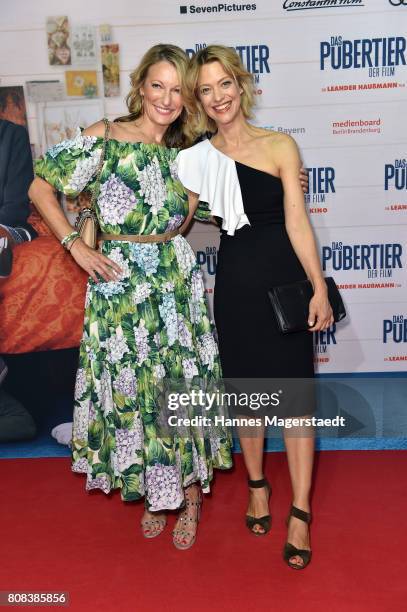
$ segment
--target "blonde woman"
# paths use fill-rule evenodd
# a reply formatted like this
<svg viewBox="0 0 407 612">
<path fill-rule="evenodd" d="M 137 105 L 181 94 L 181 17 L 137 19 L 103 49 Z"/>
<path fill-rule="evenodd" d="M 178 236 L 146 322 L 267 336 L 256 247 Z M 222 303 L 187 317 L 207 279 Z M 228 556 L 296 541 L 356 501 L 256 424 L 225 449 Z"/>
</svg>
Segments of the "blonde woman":
<svg viewBox="0 0 407 612">
<path fill-rule="evenodd" d="M 313 234 L 304 206 L 304 198 L 299 179 L 301 162 L 296 144 L 290 136 L 256 127 L 248 123 L 253 105 L 253 77 L 243 67 L 237 54 L 228 47 L 212 45 L 197 53 L 192 59 L 188 75 L 190 87 L 195 96 L 194 120 L 196 133 L 211 132 L 214 136 L 180 153 L 178 175 L 189 192 L 190 211 L 199 210 L 201 218 L 212 215 L 219 218 L 221 226 L 221 241 L 218 259 L 214 303 L 222 368 L 224 378 L 312 378 L 314 373 L 312 331 L 327 329 L 333 320 Z M 284 558 L 291 568 L 302 569 L 309 563 L 311 556 L 308 526 L 311 519 L 309 498 L 314 448 L 313 436 L 302 435 L 300 430 L 295 436 L 285 437 L 293 497 L 288 520 L 288 539 L 284 549 Z M 270 529 L 269 499 L 271 490 L 263 472 L 264 427 L 256 437 L 239 436 L 249 477 L 250 498 L 246 518 L 247 527 L 256 535 L 265 535 Z M 294 282 L 309 277 L 315 290 L 309 309 L 309 331 L 286 335 L 280 333 L 274 320 L 267 293 L 271 286 Z M 297 408 L 295 416 L 306 416 L 315 410 L 307 395 Z"/>
<path fill-rule="evenodd" d="M 189 219 L 187 196 L 177 177 L 175 160 L 179 150 L 191 143 L 187 120 L 188 97 L 186 85 L 187 57 L 181 49 L 172 45 L 157 45 L 148 50 L 131 76 L 131 90 L 127 98 L 128 114 L 111 123 L 96 210 L 104 240 L 101 252 L 90 249 L 70 226 L 55 197 L 55 189 L 71 196 L 94 188 L 96 171 L 101 155 L 105 132 L 104 122 L 100 121 L 76 136 L 53 147 L 36 164 L 36 177 L 30 189 L 30 196 L 51 228 L 75 260 L 90 276 L 87 290 L 83 336 L 76 382 L 73 434 L 73 471 L 86 474 L 86 490 L 100 489 L 106 493 L 119 488 L 123 500 L 130 501 L 145 497 L 146 508 L 141 524 L 144 537 L 155 538 L 166 526 L 166 511 L 182 508 L 173 535 L 174 546 L 186 550 L 195 542 L 202 492 L 209 492 L 214 468 L 226 469 L 232 466 L 230 437 L 223 429 L 190 427 L 181 435 L 162 432 L 162 412 L 157 389 L 163 379 L 191 382 L 196 376 L 210 383 L 221 376 L 217 347 L 207 310 L 201 272 L 191 247 L 180 234 Z"/>
</svg>

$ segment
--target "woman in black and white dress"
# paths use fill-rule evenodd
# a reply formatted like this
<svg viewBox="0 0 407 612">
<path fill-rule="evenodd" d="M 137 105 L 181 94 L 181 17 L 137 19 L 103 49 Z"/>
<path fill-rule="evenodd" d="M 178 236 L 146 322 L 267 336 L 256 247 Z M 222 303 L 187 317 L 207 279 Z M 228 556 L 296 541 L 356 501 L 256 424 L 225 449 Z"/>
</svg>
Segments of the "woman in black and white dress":
<svg viewBox="0 0 407 612">
<path fill-rule="evenodd" d="M 180 179 L 189 192 L 190 212 L 201 218 L 217 217 L 221 225 L 221 238 L 218 259 L 214 304 L 223 374 L 224 378 L 294 378 L 309 379 L 314 376 L 312 331 L 326 329 L 333 321 L 313 233 L 305 210 L 303 194 L 299 180 L 300 158 L 296 144 L 291 136 L 255 127 L 247 122 L 253 102 L 252 76 L 244 69 L 236 53 L 230 48 L 212 45 L 198 52 L 192 60 L 189 71 L 191 88 L 196 95 L 196 132 L 211 131 L 215 136 L 179 153 L 178 172 Z M 309 499 L 314 451 L 314 438 L 303 430 L 285 438 L 294 499 L 288 519 L 288 540 L 284 548 L 284 558 L 291 567 L 302 570 L 311 558 L 308 524 L 311 520 Z M 268 510 L 270 487 L 263 473 L 264 427 L 256 437 L 239 436 L 249 477 L 250 497 L 246 520 L 248 528 L 258 536 L 269 532 L 271 519 Z M 271 287 L 308 278 L 313 284 L 314 294 L 309 307 L 309 331 L 281 335 L 273 318 L 267 290 Z M 316 410 L 310 393 L 287 416 L 306 416 Z"/>
</svg>

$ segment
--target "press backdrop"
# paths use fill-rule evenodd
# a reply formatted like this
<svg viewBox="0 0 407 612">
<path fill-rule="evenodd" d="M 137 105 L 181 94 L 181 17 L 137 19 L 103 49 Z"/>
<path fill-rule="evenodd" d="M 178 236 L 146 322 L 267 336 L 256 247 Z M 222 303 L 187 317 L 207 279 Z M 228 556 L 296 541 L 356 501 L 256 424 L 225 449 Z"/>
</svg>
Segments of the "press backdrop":
<svg viewBox="0 0 407 612">
<path fill-rule="evenodd" d="M 407 288 L 406 265 L 407 235 L 407 147 L 406 62 L 407 2 L 395 0 L 309 0 L 299 1 L 267 0 L 181 4 L 186 0 L 113 1 L 102 0 L 36 1 L 15 0 L 2 3 L 0 18 L 0 85 L 24 85 L 27 80 L 64 79 L 64 71 L 75 67 L 49 66 L 44 22 L 48 16 L 67 15 L 72 25 L 109 23 L 112 27 L 113 42 L 120 45 L 121 79 L 120 97 L 103 99 L 105 114 L 112 119 L 126 110 L 123 100 L 128 89 L 129 75 L 147 48 L 158 42 L 174 42 L 191 54 L 201 47 L 215 42 L 235 47 L 256 79 L 257 105 L 255 122 L 259 125 L 291 134 L 300 147 L 304 164 L 310 171 L 310 188 L 306 204 L 316 234 L 325 274 L 333 275 L 341 289 L 349 314 L 347 320 L 329 331 L 315 336 L 315 357 L 320 373 L 355 372 L 393 372 L 405 370 L 407 358 Z M 216 267 L 218 231 L 196 222 L 189 235 L 205 274 L 208 297 L 212 298 Z M 37 105 L 27 102 L 30 138 L 39 153 L 41 144 L 41 126 Z M 102 90 L 100 57 L 95 65 Z"/>
</svg>

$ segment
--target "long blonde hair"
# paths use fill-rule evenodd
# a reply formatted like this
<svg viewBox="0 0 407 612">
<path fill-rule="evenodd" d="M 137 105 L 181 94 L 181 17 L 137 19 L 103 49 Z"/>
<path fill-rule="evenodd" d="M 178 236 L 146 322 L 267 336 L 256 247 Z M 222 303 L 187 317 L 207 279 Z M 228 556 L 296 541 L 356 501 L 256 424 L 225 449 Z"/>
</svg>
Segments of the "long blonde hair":
<svg viewBox="0 0 407 612">
<path fill-rule="evenodd" d="M 187 80 L 190 91 L 194 93 L 193 102 L 194 106 L 191 118 L 191 129 L 196 136 L 208 132 L 216 133 L 217 129 L 216 124 L 205 112 L 199 98 L 198 87 L 199 71 L 202 66 L 217 61 L 220 63 L 227 74 L 234 78 L 238 85 L 244 91 L 241 95 L 241 107 L 244 117 L 247 119 L 254 117 L 252 111 L 254 104 L 254 84 L 253 75 L 245 69 L 237 52 L 232 48 L 220 45 L 211 45 L 200 50 L 194 55 L 190 61 Z"/>
<path fill-rule="evenodd" d="M 153 65 L 162 61 L 166 61 L 173 65 L 176 70 L 180 80 L 181 92 L 183 98 L 184 108 L 179 117 L 170 125 L 166 131 L 163 139 L 166 146 L 183 148 L 189 146 L 192 142 L 193 138 L 188 119 L 192 104 L 192 97 L 189 89 L 187 85 L 187 74 L 189 61 L 187 55 L 180 47 L 169 44 L 157 44 L 149 49 L 144 55 L 135 70 L 130 74 L 131 88 L 125 99 L 129 114 L 115 119 L 116 122 L 126 122 L 136 120 L 142 116 L 143 112 L 143 100 L 140 90 L 147 76 L 149 68 Z"/>
</svg>

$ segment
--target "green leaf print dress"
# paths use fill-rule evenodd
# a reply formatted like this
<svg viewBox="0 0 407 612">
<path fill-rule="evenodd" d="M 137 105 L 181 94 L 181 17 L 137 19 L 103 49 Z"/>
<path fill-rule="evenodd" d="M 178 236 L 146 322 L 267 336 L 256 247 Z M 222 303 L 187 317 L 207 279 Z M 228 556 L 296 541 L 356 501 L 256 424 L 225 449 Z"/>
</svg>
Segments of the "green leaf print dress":
<svg viewBox="0 0 407 612">
<path fill-rule="evenodd" d="M 184 502 L 183 488 L 196 481 L 208 493 L 214 468 L 226 469 L 231 467 L 231 438 L 224 428 L 216 425 L 189 427 L 182 434 L 162 435 L 158 389 L 165 378 L 187 384 L 196 378 L 214 383 L 222 376 L 213 325 L 209 320 L 201 272 L 191 246 L 180 234 L 166 243 L 103 242 L 102 252 L 122 268 L 121 278 L 116 281 L 94 283 L 92 279 L 88 281 L 85 308 L 84 328 L 76 380 L 73 429 L 73 471 L 87 474 L 86 490 L 101 489 L 106 493 L 119 487 L 123 501 L 136 500 L 144 496 L 146 505 L 152 511 L 179 508 Z M 155 234 L 173 230 L 181 225 L 188 212 L 187 196 L 176 174 L 178 150 L 158 145 L 118 141 L 111 139 L 107 143 L 100 188 L 96 208 L 102 232 L 118 234 Z M 74 196 L 84 190 L 93 188 L 95 172 L 102 153 L 103 138 L 83 135 L 79 129 L 75 138 L 55 145 L 35 165 L 36 174 L 67 195 Z"/>
</svg>

